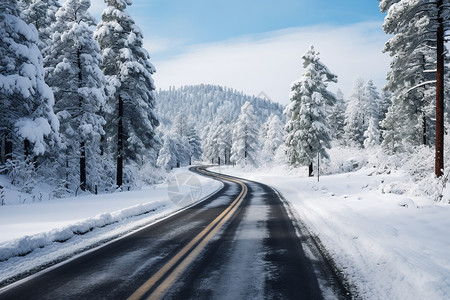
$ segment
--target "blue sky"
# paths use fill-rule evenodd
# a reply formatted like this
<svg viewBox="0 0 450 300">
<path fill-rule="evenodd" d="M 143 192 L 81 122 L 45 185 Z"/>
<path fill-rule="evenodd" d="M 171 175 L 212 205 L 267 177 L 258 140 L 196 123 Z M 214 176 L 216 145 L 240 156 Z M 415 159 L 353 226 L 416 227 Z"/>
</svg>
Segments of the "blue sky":
<svg viewBox="0 0 450 300">
<path fill-rule="evenodd" d="M 377 0 L 280 0 L 276 1 L 260 0 L 189 0 L 133 0 L 133 4 L 127 10 L 144 33 L 146 47 L 157 70 L 155 81 L 158 88 L 165 88 L 187 84 L 208 83 L 226 85 L 256 96 L 262 90 L 277 102 L 288 103 L 290 84 L 301 76 L 301 55 L 306 52 L 310 44 L 315 44 L 323 56 L 323 60 L 341 79 L 339 84 L 329 89 L 341 88 L 347 96 L 351 91 L 353 82 L 360 76 L 366 79 L 373 79 L 378 86 L 382 87 L 389 63 L 388 56 L 381 53 L 384 43 L 388 38 L 383 32 L 381 26 L 384 16 L 380 13 Z M 92 0 L 92 13 L 98 18 L 105 5 L 102 0 Z M 261 76 L 266 71 L 267 76 Z"/>
<path fill-rule="evenodd" d="M 182 52 L 184 47 L 192 45 L 209 43 L 289 28 L 316 25 L 332 25 L 336 26 L 371 21 L 382 21 L 383 17 L 378 8 L 378 0 L 280 0 L 276 1 L 262 0 L 190 0 L 134 0 L 133 5 L 128 8 L 129 12 L 136 20 L 138 24 L 147 34 L 149 39 L 154 37 L 157 41 L 171 39 L 174 49 L 165 49 L 164 53 L 158 53 L 158 59 Z"/>
</svg>

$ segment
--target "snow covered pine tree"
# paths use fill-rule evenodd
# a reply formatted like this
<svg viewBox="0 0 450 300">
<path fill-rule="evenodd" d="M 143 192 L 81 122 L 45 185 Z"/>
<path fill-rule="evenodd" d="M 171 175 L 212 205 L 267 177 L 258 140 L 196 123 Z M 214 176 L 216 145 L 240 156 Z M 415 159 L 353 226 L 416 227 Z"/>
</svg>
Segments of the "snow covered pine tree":
<svg viewBox="0 0 450 300">
<path fill-rule="evenodd" d="M 272 114 L 264 125 L 261 131 L 260 137 L 261 151 L 260 160 L 263 165 L 269 165 L 274 162 L 275 153 L 280 146 L 280 145 L 284 143 L 284 124 L 276 114 Z"/>
<path fill-rule="evenodd" d="M 443 165 L 444 108 L 444 62 L 446 53 L 444 43 L 444 32 L 449 29 L 450 9 L 448 0 L 380 0 L 380 10 L 387 13 L 383 27 L 384 31 L 393 36 L 386 44 L 384 51 L 389 52 L 392 58 L 391 69 L 387 76 L 388 82 L 385 88 L 392 92 L 392 105 L 389 109 L 383 126 L 383 146 L 391 152 L 401 150 L 409 145 L 427 144 L 431 134 L 429 125 L 435 111 L 436 127 L 436 144 L 435 173 L 438 177 L 442 175 Z M 437 101 L 433 105 L 433 95 Z M 431 105 L 435 110 L 429 109 Z M 395 133 L 400 130 L 402 134 Z M 401 146 L 397 140 L 401 140 Z"/>
<path fill-rule="evenodd" d="M 79 187 L 84 191 L 87 186 L 87 177 L 86 158 L 95 160 L 100 148 L 100 136 L 104 134 L 105 119 L 98 114 L 105 101 L 105 78 L 99 67 L 102 58 L 98 44 L 93 37 L 93 32 L 90 27 L 95 25 L 95 20 L 88 12 L 90 5 L 90 0 L 67 0 L 56 14 L 56 22 L 53 26 L 54 32 L 49 54 L 46 58 L 47 81 L 54 91 L 55 99 L 55 111 L 60 119 L 61 125 L 62 146 L 66 151 L 60 154 L 67 157 L 60 159 L 62 169 L 67 168 L 66 174 L 75 173 L 77 162 L 72 158 L 78 158 L 79 172 Z"/>
<path fill-rule="evenodd" d="M 102 51 L 103 59 L 102 69 L 107 78 L 111 95 L 108 101 L 109 110 L 114 113 L 105 115 L 107 123 L 106 129 L 107 139 L 111 144 L 115 140 L 117 145 L 111 149 L 117 156 L 117 174 L 116 181 L 119 188 L 123 183 L 123 165 L 124 161 L 140 167 L 145 163 L 156 165 L 157 155 L 161 142 L 155 131 L 159 123 L 155 110 L 155 86 L 151 75 L 156 71 L 149 60 L 149 54 L 143 47 L 143 34 L 126 10 L 127 5 L 131 5 L 133 0 L 105 0 L 107 7 L 102 14 L 102 21 L 98 24 L 95 37 L 99 43 Z"/>
<path fill-rule="evenodd" d="M 345 112 L 347 107 L 347 103 L 345 102 L 343 93 L 339 88 L 336 93 L 336 103 L 332 107 L 328 107 L 327 118 L 331 128 L 331 135 L 332 139 L 340 143 L 343 143 L 344 134 L 345 118 Z"/>
<path fill-rule="evenodd" d="M 258 131 L 256 117 L 254 113 L 253 106 L 247 101 L 242 107 L 238 120 L 233 131 L 231 154 L 231 161 L 239 165 L 244 166 L 248 165 L 253 166 L 257 166 L 258 140 Z"/>
<path fill-rule="evenodd" d="M 38 46 L 44 58 L 49 54 L 50 47 L 52 42 L 53 27 L 52 26 L 56 21 L 56 13 L 61 6 L 57 0 L 21 0 L 21 5 L 23 8 L 21 16 L 25 22 L 29 24 L 33 24 L 36 28 L 39 35 L 39 39 Z"/>
<path fill-rule="evenodd" d="M 287 134 L 285 142 L 289 164 L 295 167 L 302 165 L 309 166 L 309 176 L 313 175 L 313 162 L 319 153 L 323 158 L 329 158 L 325 148 L 330 148 L 330 144 L 329 125 L 326 119 L 325 105 L 332 106 L 336 100 L 336 96 L 327 90 L 327 82 L 337 82 L 337 76 L 331 73 L 325 65 L 320 61 L 318 52 L 312 46 L 302 58 L 305 72 L 300 80 L 293 82 L 291 89 L 290 99 L 291 103 L 286 107 L 285 112 L 288 120 L 285 129 Z"/>
<path fill-rule="evenodd" d="M 353 93 L 349 98 L 348 104 L 345 115 L 345 125 L 344 129 L 345 133 L 344 135 L 347 144 L 358 147 L 362 147 L 364 142 L 364 134 L 368 129 L 370 120 L 374 119 L 374 126 L 378 127 L 378 107 L 380 99 L 379 94 L 371 79 L 366 82 L 361 78 L 356 80 Z"/>
<path fill-rule="evenodd" d="M 38 41 L 38 34 L 34 27 L 26 24 L 19 16 L 17 0 L 0 0 L 0 123 L 0 132 L 2 144 L 2 159 L 3 163 L 6 157 L 10 157 L 14 148 L 17 156 L 25 152 L 25 156 L 42 154 L 46 151 L 48 146 L 53 146 L 59 142 L 59 122 L 53 111 L 54 98 L 51 90 L 44 81 L 44 73 L 42 57 L 37 45 Z M 12 147 L 20 144 L 24 145 L 21 147 Z"/>
<path fill-rule="evenodd" d="M 231 145 L 232 137 L 232 132 L 231 125 L 225 121 L 222 115 L 218 114 L 217 118 L 210 125 L 205 128 L 204 137 L 202 140 L 202 144 L 203 158 L 206 161 L 216 162 L 219 164 L 226 164 L 230 162 Z"/>
<path fill-rule="evenodd" d="M 194 124 L 192 120 L 187 116 L 183 113 L 179 113 L 175 118 L 172 128 L 172 132 L 178 135 L 182 141 L 185 138 L 188 144 L 189 154 L 189 158 L 187 162 L 182 162 L 191 165 L 193 159 L 199 159 L 202 153 L 201 148 L 201 140 L 196 132 Z"/>
</svg>

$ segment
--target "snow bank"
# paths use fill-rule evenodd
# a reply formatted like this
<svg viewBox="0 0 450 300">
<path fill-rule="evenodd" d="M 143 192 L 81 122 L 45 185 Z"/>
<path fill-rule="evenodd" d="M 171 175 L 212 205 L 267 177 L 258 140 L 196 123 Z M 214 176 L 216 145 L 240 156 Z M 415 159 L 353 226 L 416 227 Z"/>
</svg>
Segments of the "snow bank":
<svg viewBox="0 0 450 300">
<path fill-rule="evenodd" d="M 167 204 L 163 201 L 156 201 L 154 202 L 141 204 L 110 213 L 105 212 L 71 225 L 53 229 L 49 231 L 34 235 L 22 237 L 5 243 L 0 245 L 0 262 L 14 256 L 22 256 L 31 252 L 35 249 L 44 247 L 50 245 L 55 242 L 62 243 L 70 239 L 75 235 L 82 235 L 97 228 L 106 226 L 120 221 L 127 218 L 149 213 L 164 208 Z"/>
<path fill-rule="evenodd" d="M 187 206 L 199 201 L 222 187 L 220 182 L 190 173 L 195 179 L 199 186 L 196 190 L 195 198 L 182 204 L 174 202 L 170 196 L 168 183 L 157 185 L 138 191 L 117 193 L 106 195 L 76 197 L 19 205 L 0 206 L 0 227 L 2 231 L 0 238 L 0 262 L 4 262 L 12 257 L 23 256 L 37 249 L 65 243 L 75 236 L 82 236 L 98 228 L 104 228 L 109 225 L 139 216 L 146 216 L 146 222 L 150 223 L 161 217 L 171 214 Z M 193 193 L 189 188 L 179 188 L 179 195 Z M 172 171 L 172 176 L 189 171 L 185 168 Z M 116 235 L 123 234 L 117 231 Z"/>
<path fill-rule="evenodd" d="M 237 168 L 220 168 L 215 169 L 231 175 L 248 178 L 268 184 L 281 192 L 294 209 L 298 218 L 318 237 L 347 279 L 355 288 L 356 294 L 365 299 L 448 299 L 450 295 L 450 261 L 447 256 L 450 251 L 450 205 L 437 203 L 430 197 L 385 193 L 384 188 L 396 182 L 408 182 L 409 176 L 402 172 L 391 172 L 391 174 L 378 174 L 371 168 L 366 167 L 354 172 L 321 177 L 320 182 L 315 178 L 300 178 L 298 174 L 307 174 L 302 168 L 299 172 L 276 169 L 247 173 Z"/>
</svg>

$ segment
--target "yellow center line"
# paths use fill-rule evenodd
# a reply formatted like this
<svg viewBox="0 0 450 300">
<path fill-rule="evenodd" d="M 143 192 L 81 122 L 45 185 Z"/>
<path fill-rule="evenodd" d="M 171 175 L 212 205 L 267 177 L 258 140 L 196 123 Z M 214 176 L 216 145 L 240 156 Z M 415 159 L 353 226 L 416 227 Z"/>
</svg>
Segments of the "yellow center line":
<svg viewBox="0 0 450 300">
<path fill-rule="evenodd" d="M 247 192 L 247 188 L 245 184 L 237 180 L 220 176 L 210 173 L 210 175 L 219 178 L 237 183 L 241 185 L 242 189 L 237 198 L 217 217 L 192 240 L 171 259 L 156 273 L 149 279 L 130 296 L 127 300 L 136 300 L 140 299 L 150 290 L 154 287 L 156 283 L 160 280 L 178 263 L 180 263 L 147 299 L 160 299 L 170 287 L 178 277 L 197 256 L 220 229 L 226 221 L 228 221 L 235 212 L 243 200 Z M 191 251 L 188 256 L 182 259 L 189 251 Z"/>
</svg>

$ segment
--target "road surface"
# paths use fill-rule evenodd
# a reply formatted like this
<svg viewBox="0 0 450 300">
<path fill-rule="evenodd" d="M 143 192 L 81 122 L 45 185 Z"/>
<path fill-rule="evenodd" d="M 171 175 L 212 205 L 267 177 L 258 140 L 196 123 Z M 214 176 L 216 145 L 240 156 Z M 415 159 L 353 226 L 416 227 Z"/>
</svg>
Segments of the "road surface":
<svg viewBox="0 0 450 300">
<path fill-rule="evenodd" d="M 328 261 L 324 259 L 314 242 L 301 226 L 291 220 L 289 209 L 275 190 L 263 184 L 209 172 L 202 168 L 190 169 L 205 176 L 211 176 L 223 182 L 224 186 L 219 192 L 199 204 L 144 229 L 16 283 L 0 290 L 0 299 L 211 299 L 352 299 L 350 295 Z"/>
</svg>

